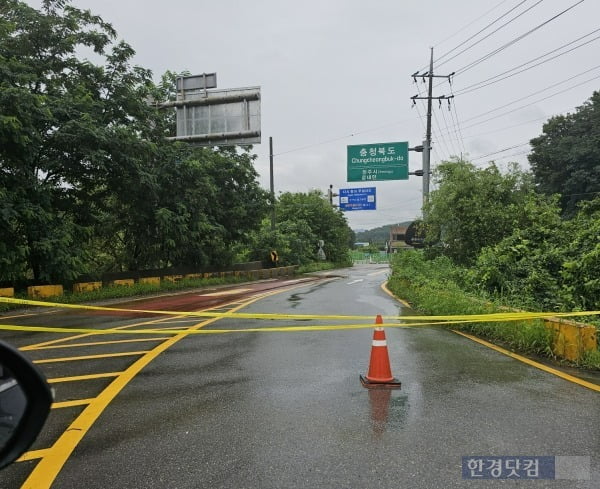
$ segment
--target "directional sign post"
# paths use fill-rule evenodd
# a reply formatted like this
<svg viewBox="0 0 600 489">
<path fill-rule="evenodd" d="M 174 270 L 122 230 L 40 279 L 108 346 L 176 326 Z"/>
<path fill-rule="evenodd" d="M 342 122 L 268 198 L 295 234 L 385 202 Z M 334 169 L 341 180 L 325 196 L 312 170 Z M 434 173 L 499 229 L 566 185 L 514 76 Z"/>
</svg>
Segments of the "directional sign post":
<svg viewBox="0 0 600 489">
<path fill-rule="evenodd" d="M 347 146 L 347 182 L 370 181 L 395 180 L 404 180 L 408 179 L 408 142 L 393 142 L 389 143 L 382 143 L 358 145 L 351 145 Z"/>
<path fill-rule="evenodd" d="M 340 199 L 339 209 L 343 211 L 366 210 L 376 210 L 376 187 L 366 187 L 364 188 L 360 188 L 340 189 L 339 193 Z"/>
</svg>

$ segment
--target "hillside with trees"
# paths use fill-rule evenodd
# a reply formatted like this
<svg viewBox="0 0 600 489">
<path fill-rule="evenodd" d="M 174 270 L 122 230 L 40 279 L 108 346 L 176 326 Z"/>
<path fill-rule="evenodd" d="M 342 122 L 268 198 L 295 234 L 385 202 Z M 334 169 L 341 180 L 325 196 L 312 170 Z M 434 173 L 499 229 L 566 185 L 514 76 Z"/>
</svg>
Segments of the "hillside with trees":
<svg viewBox="0 0 600 489">
<path fill-rule="evenodd" d="M 365 242 L 380 245 L 384 245 L 390 238 L 390 231 L 392 226 L 408 226 L 411 221 L 403 222 L 402 223 L 385 225 L 368 230 L 364 231 L 356 232 L 356 242 Z"/>
</svg>

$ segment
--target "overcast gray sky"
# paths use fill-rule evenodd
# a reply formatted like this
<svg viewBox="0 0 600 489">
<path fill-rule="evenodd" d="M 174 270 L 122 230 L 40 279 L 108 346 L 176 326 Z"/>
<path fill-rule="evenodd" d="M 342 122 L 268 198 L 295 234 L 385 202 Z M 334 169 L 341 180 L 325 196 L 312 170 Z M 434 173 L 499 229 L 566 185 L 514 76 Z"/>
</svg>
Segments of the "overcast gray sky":
<svg viewBox="0 0 600 489">
<path fill-rule="evenodd" d="M 430 47 L 434 47 L 434 74 L 457 72 L 451 88 L 444 80 L 434 90 L 434 96 L 456 94 L 451 112 L 434 104 L 432 166 L 454 154 L 465 152 L 481 167 L 494 158 L 501 167 L 514 160 L 526 166 L 526 145 L 485 157 L 491 153 L 522 144 L 541 133 L 543 121 L 554 115 L 575 110 L 600 86 L 599 30 L 600 26 L 600 2 L 571 0 L 370 0 L 259 0 L 247 1 L 225 0 L 72 0 L 73 5 L 91 10 L 113 25 L 121 37 L 136 49 L 135 63 L 153 70 L 156 81 L 164 71 L 217 72 L 218 88 L 262 86 L 262 144 L 255 146 L 261 185 L 269 188 L 269 135 L 274 139 L 276 191 L 300 191 L 350 188 L 373 185 L 372 183 L 346 183 L 346 145 L 406 141 L 412 146 L 421 144 L 425 133 L 423 103 L 412 109 L 410 97 L 427 86 L 420 81 L 416 86 L 410 75 L 428 65 Z M 411 175 L 410 180 L 376 182 L 378 210 L 346 212 L 350 226 L 359 230 L 413 219 L 420 214 L 422 179 Z M 536 62 L 573 50 L 539 66 L 483 88 L 462 94 L 461 90 L 553 51 Z M 577 6 L 506 48 L 469 68 L 471 64 L 533 29 L 573 5 Z M 421 168 L 421 154 L 410 152 L 410 171 Z M 29 5 L 39 6 L 40 0 L 28 0 Z"/>
</svg>

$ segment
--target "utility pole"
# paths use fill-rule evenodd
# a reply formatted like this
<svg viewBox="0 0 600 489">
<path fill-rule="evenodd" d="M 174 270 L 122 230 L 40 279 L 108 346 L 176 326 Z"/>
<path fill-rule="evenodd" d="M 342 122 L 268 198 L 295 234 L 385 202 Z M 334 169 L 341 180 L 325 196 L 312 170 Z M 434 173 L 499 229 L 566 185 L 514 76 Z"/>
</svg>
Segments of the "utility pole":
<svg viewBox="0 0 600 489">
<path fill-rule="evenodd" d="M 328 191 L 329 202 L 331 207 L 339 207 L 336 205 L 334 205 L 333 201 L 333 197 L 337 197 L 338 195 L 338 194 L 333 192 L 333 184 L 330 184 Z"/>
<path fill-rule="evenodd" d="M 423 163 L 422 173 L 423 179 L 423 207 L 427 203 L 429 194 L 430 180 L 430 167 L 431 137 L 432 99 L 438 100 L 440 104 L 442 100 L 451 100 L 455 95 L 448 96 L 444 95 L 435 97 L 433 95 L 433 78 L 445 78 L 450 79 L 454 74 L 454 72 L 449 75 L 434 75 L 433 66 L 433 48 L 430 48 L 430 56 L 429 71 L 419 74 L 418 70 L 412 76 L 416 84 L 417 82 L 417 76 L 421 77 L 423 81 L 428 77 L 428 94 L 426 98 L 418 95 L 411 97 L 415 106 L 416 100 L 427 99 L 427 112 L 426 135 L 423 144 L 423 155 L 422 159 Z"/>
<path fill-rule="evenodd" d="M 276 228 L 275 200 L 274 187 L 274 183 L 273 160 L 274 157 L 273 152 L 273 141 L 272 137 L 269 137 L 270 162 L 270 192 L 272 204 L 271 219 L 271 231 L 274 232 Z"/>
</svg>

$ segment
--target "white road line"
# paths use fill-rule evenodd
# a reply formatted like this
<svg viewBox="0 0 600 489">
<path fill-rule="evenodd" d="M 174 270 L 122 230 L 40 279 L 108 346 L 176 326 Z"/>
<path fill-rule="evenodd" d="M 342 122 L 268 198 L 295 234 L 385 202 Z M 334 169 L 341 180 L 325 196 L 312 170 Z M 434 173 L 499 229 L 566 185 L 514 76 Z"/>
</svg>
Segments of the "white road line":
<svg viewBox="0 0 600 489">
<path fill-rule="evenodd" d="M 364 281 L 364 279 L 357 279 L 347 283 L 347 285 L 352 285 L 356 283 L 358 283 Z"/>
</svg>

